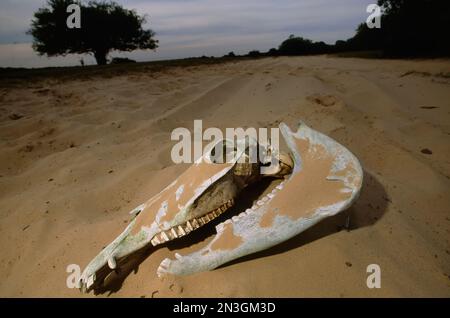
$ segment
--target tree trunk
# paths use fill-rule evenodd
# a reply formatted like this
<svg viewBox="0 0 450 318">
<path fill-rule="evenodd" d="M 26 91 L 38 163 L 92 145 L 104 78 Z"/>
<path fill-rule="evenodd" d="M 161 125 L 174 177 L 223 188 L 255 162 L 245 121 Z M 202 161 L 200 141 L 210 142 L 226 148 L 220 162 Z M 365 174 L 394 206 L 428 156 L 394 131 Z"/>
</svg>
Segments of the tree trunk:
<svg viewBox="0 0 450 318">
<path fill-rule="evenodd" d="M 95 51 L 94 54 L 95 60 L 96 58 L 97 65 L 106 65 L 107 63 L 107 57 L 106 59 L 107 54 L 106 52 L 100 51 Z"/>
</svg>

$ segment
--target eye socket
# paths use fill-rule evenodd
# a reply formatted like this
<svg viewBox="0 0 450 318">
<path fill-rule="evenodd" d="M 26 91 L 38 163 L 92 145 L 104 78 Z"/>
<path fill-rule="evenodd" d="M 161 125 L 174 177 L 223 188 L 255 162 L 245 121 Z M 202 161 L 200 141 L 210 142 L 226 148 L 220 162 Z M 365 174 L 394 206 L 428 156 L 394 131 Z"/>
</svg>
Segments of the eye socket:
<svg viewBox="0 0 450 318">
<path fill-rule="evenodd" d="M 212 163 L 225 163 L 227 159 L 228 158 L 232 158 L 233 154 L 237 152 L 237 147 L 227 140 L 222 140 L 222 141 L 216 144 L 212 149 L 209 156 Z"/>
<path fill-rule="evenodd" d="M 211 162 L 219 164 L 227 162 L 227 160 L 233 160 L 238 152 L 243 150 L 244 155 L 248 158 L 256 156 L 256 159 L 261 151 L 260 147 L 261 147 L 258 143 L 254 142 L 246 135 L 245 139 L 234 140 L 234 141 L 227 139 L 222 140 L 215 145 L 210 151 L 209 158 Z"/>
</svg>

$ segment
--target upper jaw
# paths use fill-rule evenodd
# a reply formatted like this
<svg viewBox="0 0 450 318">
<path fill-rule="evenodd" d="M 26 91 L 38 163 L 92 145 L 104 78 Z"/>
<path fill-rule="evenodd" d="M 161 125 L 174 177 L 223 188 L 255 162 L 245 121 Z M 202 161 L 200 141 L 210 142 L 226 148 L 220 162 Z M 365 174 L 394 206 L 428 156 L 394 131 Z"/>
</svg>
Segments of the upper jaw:
<svg viewBox="0 0 450 318">
<path fill-rule="evenodd" d="M 218 217 L 234 204 L 234 200 L 230 199 L 217 208 L 204 215 L 188 220 L 184 223 L 173 226 L 166 230 L 162 230 L 154 235 L 150 241 L 153 246 L 156 246 L 167 242 L 184 236 L 217 218 Z"/>
<path fill-rule="evenodd" d="M 174 226 L 167 230 L 163 230 L 154 222 L 148 231 L 142 231 L 136 236 L 129 235 L 134 227 L 136 219 L 134 219 L 120 235 L 97 255 L 88 265 L 83 272 L 80 279 L 80 289 L 84 292 L 88 291 L 94 287 L 96 283 L 102 283 L 102 278 L 96 276 L 100 271 L 107 266 L 112 270 L 116 269 L 118 259 L 134 252 L 147 245 L 149 240 L 153 247 L 182 237 L 214 220 L 222 214 L 234 204 L 234 199 L 230 199 L 217 208 L 208 213 L 203 216 L 191 219 L 182 224 Z"/>
<path fill-rule="evenodd" d="M 88 291 L 94 287 L 94 283 L 99 283 L 97 273 L 108 264 L 111 269 L 115 269 L 116 261 L 117 257 L 123 254 L 123 250 L 125 246 L 123 243 L 133 228 L 136 220 L 135 217 L 122 233 L 112 242 L 101 251 L 86 267 L 82 273 L 80 278 L 79 285 L 80 290 L 84 292 Z"/>
<path fill-rule="evenodd" d="M 113 270 L 117 267 L 117 260 L 134 252 L 144 247 L 150 243 L 155 246 L 183 236 L 216 218 L 234 204 L 233 198 L 228 198 L 218 206 L 201 216 L 187 219 L 188 212 L 193 203 L 215 183 L 230 172 L 233 167 L 233 163 L 215 164 L 216 168 L 211 171 L 211 175 L 207 175 L 194 186 L 193 193 L 185 201 L 182 207 L 179 206 L 184 194 L 179 195 L 176 190 L 181 186 L 177 182 L 181 176 L 157 195 L 130 212 L 134 218 L 124 231 L 112 242 L 99 253 L 85 268 L 80 279 L 80 289 L 87 292 L 94 287 L 95 283 L 102 284 L 102 277 L 96 277 L 106 266 Z M 162 205 L 170 200 L 179 205 L 172 218 L 163 220 L 167 211 L 167 206 L 164 210 Z M 197 161 L 191 168 L 195 170 L 193 177 L 197 177 L 198 171 L 202 170 L 201 161 Z M 192 179 L 188 177 L 184 182 L 184 187 L 187 188 Z M 158 200 L 167 196 L 167 200 L 163 202 L 160 207 Z M 239 156 L 234 159 L 236 161 Z"/>
</svg>

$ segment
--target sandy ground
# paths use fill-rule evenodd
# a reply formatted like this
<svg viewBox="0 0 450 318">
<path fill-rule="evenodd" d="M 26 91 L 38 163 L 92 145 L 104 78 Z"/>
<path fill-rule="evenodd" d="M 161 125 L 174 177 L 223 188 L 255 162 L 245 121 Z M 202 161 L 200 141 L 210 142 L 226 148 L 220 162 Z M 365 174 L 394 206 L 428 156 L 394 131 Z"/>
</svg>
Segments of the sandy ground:
<svg viewBox="0 0 450 318">
<path fill-rule="evenodd" d="M 204 119 L 204 127 L 276 127 L 280 120 L 292 125 L 302 118 L 312 127 L 331 136 L 351 150 L 363 163 L 365 178 L 361 197 L 351 209 L 351 231 L 343 230 L 344 214 L 328 219 L 281 245 L 210 272 L 184 277 L 157 278 L 156 269 L 163 258 L 195 249 L 212 238 L 213 229 L 207 229 L 182 242 L 152 250 L 115 277 L 99 292 L 99 296 L 167 297 L 312 296 L 355 297 L 402 296 L 450 296 L 450 94 L 450 61 L 390 61 L 317 57 L 293 58 L 270 58 L 208 66 L 176 68 L 153 74 L 139 74 L 68 81 L 45 80 L 27 84 L 16 88 L 1 88 L 0 105 L 0 296 L 56 296 L 85 297 L 76 289 L 66 288 L 66 265 L 79 264 L 82 268 L 107 244 L 121 232 L 130 218 L 128 212 L 172 182 L 188 166 L 172 164 L 170 133 L 176 127 L 193 127 L 193 119 Z M 366 287 L 367 266 L 374 263 L 381 266 L 381 289 L 370 289 Z"/>
</svg>

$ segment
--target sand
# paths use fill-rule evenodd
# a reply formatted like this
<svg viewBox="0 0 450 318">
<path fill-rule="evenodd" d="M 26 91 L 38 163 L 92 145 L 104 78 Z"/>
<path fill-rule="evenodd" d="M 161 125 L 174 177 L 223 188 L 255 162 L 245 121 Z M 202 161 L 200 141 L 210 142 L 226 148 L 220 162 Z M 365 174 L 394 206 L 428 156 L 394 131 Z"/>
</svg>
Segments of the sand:
<svg viewBox="0 0 450 318">
<path fill-rule="evenodd" d="M 366 174 L 360 198 L 348 212 L 351 216 L 351 231 L 344 230 L 345 214 L 326 220 L 279 246 L 234 262 L 213 271 L 190 276 L 158 278 L 155 271 L 162 259 L 198 249 L 211 239 L 214 229 L 207 229 L 181 242 L 147 251 L 139 261 L 131 262 L 98 293 L 97 297 L 244 297 L 248 296 L 281 297 L 345 297 L 450 296 L 450 62 L 446 60 L 372 60 L 321 56 L 317 57 L 268 58 L 211 65 L 172 68 L 153 73 L 123 74 L 108 78 L 97 77 L 69 80 L 46 79 L 0 88 L 0 290 L 0 297 L 29 296 L 90 297 L 66 286 L 68 264 L 78 264 L 83 268 L 99 251 L 122 231 L 130 219 L 128 212 L 157 193 L 173 181 L 188 165 L 174 164 L 170 157 L 170 132 L 177 127 L 193 128 L 193 119 L 203 119 L 203 127 L 276 127 L 281 120 L 292 126 L 300 119 L 346 146 L 360 159 Z M 381 269 L 381 289 L 369 289 L 366 285 L 368 264 L 379 264 Z"/>
</svg>

